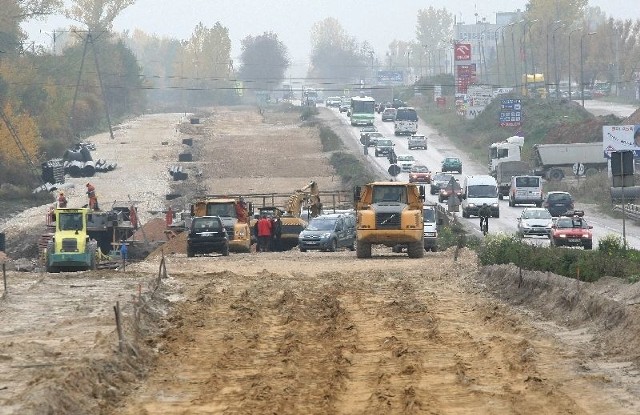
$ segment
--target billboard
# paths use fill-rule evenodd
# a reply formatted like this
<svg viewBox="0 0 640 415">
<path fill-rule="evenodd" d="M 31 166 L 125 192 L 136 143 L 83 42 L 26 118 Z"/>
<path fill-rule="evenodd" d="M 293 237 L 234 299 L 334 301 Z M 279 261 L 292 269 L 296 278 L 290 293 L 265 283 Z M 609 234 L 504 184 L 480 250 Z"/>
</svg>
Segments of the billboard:
<svg viewBox="0 0 640 415">
<path fill-rule="evenodd" d="M 640 158 L 640 125 L 621 125 L 619 126 L 603 126 L 603 149 L 606 157 L 610 159 L 612 151 L 622 151 L 629 150 L 634 152 L 634 158 Z"/>
</svg>

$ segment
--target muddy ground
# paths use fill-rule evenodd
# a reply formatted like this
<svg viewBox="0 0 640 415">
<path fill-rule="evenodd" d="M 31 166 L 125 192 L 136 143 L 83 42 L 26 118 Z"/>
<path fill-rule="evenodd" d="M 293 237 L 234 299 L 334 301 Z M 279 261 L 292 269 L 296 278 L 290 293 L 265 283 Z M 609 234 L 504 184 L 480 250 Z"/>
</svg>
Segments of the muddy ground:
<svg viewBox="0 0 640 415">
<path fill-rule="evenodd" d="M 609 279 L 589 284 L 549 274 L 523 271 L 511 266 L 479 268 L 473 252 L 462 249 L 456 262 L 453 250 L 428 254 L 421 260 L 377 248 L 370 260 L 357 260 L 351 251 L 332 253 L 313 252 L 255 253 L 189 258 L 177 250 L 168 249 L 119 270 L 53 274 L 7 272 L 8 289 L 0 301 L 0 414 L 84 413 L 111 414 L 237 414 L 243 413 L 330 414 L 640 414 L 638 359 L 640 286 Z M 279 123 L 256 122 L 256 129 L 237 124 L 257 114 L 253 109 L 220 109 L 207 122 L 200 141 L 219 146 L 217 151 L 205 144 L 198 150 L 219 165 L 212 169 L 201 163 L 197 182 L 201 189 L 248 192 L 250 185 L 282 191 L 298 188 L 315 178 L 327 189 L 335 182 L 315 133 L 299 126 L 294 114 L 282 115 Z M 238 161 L 216 159 L 215 154 L 237 142 Z M 122 337 L 118 337 L 114 307 L 118 305 L 122 315 Z M 323 174 L 311 177 L 306 168 L 316 162 Z M 303 150 L 305 164 L 287 158 Z M 273 128 L 290 140 L 268 138 Z M 260 157 L 254 151 L 266 143 Z M 232 175 L 237 181 L 225 188 Z"/>
</svg>

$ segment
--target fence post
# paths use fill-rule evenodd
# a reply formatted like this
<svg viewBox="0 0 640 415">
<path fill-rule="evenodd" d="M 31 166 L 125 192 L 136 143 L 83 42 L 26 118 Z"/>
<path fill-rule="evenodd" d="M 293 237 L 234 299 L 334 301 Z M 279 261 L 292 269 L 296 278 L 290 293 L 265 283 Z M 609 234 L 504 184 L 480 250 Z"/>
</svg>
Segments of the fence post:
<svg viewBox="0 0 640 415">
<path fill-rule="evenodd" d="M 121 316 L 119 304 L 118 300 L 115 307 L 114 305 L 114 310 L 116 319 L 116 323 L 119 342 L 118 340 L 118 347 L 120 352 L 124 352 L 124 342 L 122 326 L 121 321 Z"/>
<path fill-rule="evenodd" d="M 7 291 L 7 286 L 6 267 L 6 263 L 3 262 L 2 265 L 3 280 L 4 286 L 3 297 L 6 295 Z"/>
</svg>

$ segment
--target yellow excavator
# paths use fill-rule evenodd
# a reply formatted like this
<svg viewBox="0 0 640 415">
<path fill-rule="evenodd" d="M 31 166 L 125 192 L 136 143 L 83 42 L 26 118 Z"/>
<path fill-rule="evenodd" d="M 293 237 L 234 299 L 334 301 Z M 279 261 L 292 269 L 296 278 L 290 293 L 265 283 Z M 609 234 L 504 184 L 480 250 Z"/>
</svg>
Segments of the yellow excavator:
<svg viewBox="0 0 640 415">
<path fill-rule="evenodd" d="M 278 217 L 281 221 L 281 238 L 280 243 L 282 250 L 289 250 L 298 245 L 298 237 L 300 233 L 306 226 L 307 222 L 302 216 L 304 209 L 305 213 L 305 217 L 310 218 L 317 216 L 322 212 L 322 204 L 320 200 L 318 184 L 314 181 L 311 182 L 302 188 L 294 191 L 288 198 L 283 209 L 275 206 L 265 206 L 257 208 L 258 216 Z M 252 220 L 252 228 L 257 220 L 257 219 Z"/>
</svg>

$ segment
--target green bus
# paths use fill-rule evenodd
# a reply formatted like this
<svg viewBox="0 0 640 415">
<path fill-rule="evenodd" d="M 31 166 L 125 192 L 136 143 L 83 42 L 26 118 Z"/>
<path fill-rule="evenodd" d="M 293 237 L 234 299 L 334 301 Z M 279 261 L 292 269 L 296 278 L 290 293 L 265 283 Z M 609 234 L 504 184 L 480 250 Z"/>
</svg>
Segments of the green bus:
<svg viewBox="0 0 640 415">
<path fill-rule="evenodd" d="M 374 121 L 375 103 L 375 98 L 364 96 L 351 97 L 351 103 L 349 115 L 351 124 L 352 126 L 361 125 L 373 125 Z"/>
</svg>

